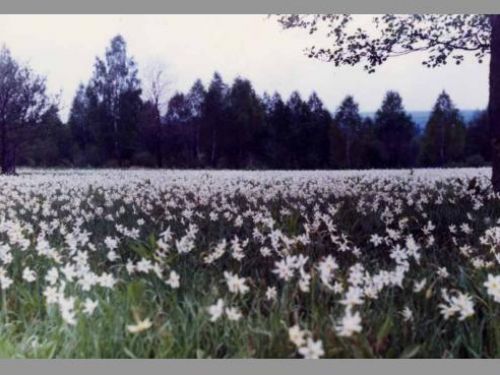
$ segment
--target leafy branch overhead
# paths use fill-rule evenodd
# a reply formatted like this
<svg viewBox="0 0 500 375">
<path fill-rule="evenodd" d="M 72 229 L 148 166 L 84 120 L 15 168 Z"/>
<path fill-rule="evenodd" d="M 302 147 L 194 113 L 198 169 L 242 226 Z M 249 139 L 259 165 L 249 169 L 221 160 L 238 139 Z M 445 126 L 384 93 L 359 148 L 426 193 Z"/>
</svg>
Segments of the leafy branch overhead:
<svg viewBox="0 0 500 375">
<path fill-rule="evenodd" d="M 363 22 L 363 18 L 368 16 L 341 14 L 330 14 L 328 15 L 280 15 L 277 20 L 285 29 L 296 28 L 306 29 L 310 34 L 324 34 L 331 42 L 330 46 L 313 45 L 305 50 L 309 57 L 332 63 L 336 66 L 363 64 L 364 69 L 370 73 L 390 58 L 401 56 L 414 52 L 427 52 L 423 59 L 423 64 L 428 67 L 436 67 L 444 65 L 451 61 L 458 65 L 463 61 L 466 53 L 473 53 L 480 64 L 490 52 L 490 40 L 491 28 L 488 16 L 467 14 L 453 15 L 439 15 L 427 14 L 370 16 L 372 22 Z"/>
</svg>

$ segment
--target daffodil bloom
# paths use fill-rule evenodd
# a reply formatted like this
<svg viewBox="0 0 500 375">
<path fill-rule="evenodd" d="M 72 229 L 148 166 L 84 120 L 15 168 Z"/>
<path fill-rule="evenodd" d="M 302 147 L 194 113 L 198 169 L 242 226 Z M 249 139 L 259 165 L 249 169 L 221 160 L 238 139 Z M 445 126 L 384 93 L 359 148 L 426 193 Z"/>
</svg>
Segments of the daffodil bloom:
<svg viewBox="0 0 500 375">
<path fill-rule="evenodd" d="M 127 328 L 128 332 L 133 333 L 135 334 L 140 333 L 151 328 L 152 324 L 152 323 L 149 318 L 146 318 L 145 320 L 139 321 L 134 325 L 127 325 Z"/>
</svg>

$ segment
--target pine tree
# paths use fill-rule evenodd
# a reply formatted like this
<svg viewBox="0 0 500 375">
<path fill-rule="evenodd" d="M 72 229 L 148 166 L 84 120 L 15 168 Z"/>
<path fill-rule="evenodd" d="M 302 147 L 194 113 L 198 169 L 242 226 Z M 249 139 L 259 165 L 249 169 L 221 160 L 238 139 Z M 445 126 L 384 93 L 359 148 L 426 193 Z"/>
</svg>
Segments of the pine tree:
<svg viewBox="0 0 500 375">
<path fill-rule="evenodd" d="M 203 164 L 207 166 L 216 167 L 220 157 L 221 137 L 221 133 L 227 121 L 227 97 L 228 89 L 226 85 L 219 74 L 215 73 L 208 89 L 203 105 L 201 126 L 200 127 L 200 143 L 201 157 Z"/>
<path fill-rule="evenodd" d="M 359 139 L 357 163 L 356 168 L 364 169 L 380 167 L 381 163 L 378 145 L 377 142 L 375 125 L 371 118 L 368 117 L 363 119 L 360 130 Z"/>
<path fill-rule="evenodd" d="M 192 117 L 191 122 L 192 148 L 193 158 L 196 165 L 200 162 L 200 147 L 201 143 L 200 136 L 201 123 L 203 115 L 203 107 L 207 93 L 200 79 L 197 79 L 189 91 L 187 95 L 187 100 L 189 104 Z"/>
<path fill-rule="evenodd" d="M 103 59 L 97 58 L 95 63 L 93 76 L 90 85 L 97 95 L 98 103 L 101 108 L 101 132 L 103 151 L 110 158 L 115 159 L 118 165 L 122 165 L 126 159 L 129 163 L 135 147 L 129 140 L 136 134 L 139 124 L 140 98 L 141 90 L 137 66 L 133 58 L 129 57 L 127 52 L 126 43 L 122 36 L 118 35 L 112 39 Z"/>
<path fill-rule="evenodd" d="M 192 117 L 191 106 L 186 96 L 181 93 L 177 93 L 169 100 L 167 112 L 165 116 L 165 142 L 164 142 L 167 159 L 170 167 L 187 167 L 193 163 L 192 152 L 190 125 L 192 122 Z"/>
<path fill-rule="evenodd" d="M 17 160 L 23 146 L 30 138 L 34 126 L 39 125 L 43 115 L 51 105 L 46 92 L 45 79 L 37 75 L 27 66 L 23 66 L 14 60 L 7 48 L 3 47 L 0 51 L 0 148 L 1 174 L 15 174 Z"/>
<path fill-rule="evenodd" d="M 343 158 L 339 162 L 340 165 L 346 168 L 351 168 L 356 167 L 358 163 L 355 162 L 357 155 L 360 151 L 356 146 L 359 142 L 360 132 L 362 124 L 362 119 L 359 113 L 359 107 L 352 96 L 347 96 L 342 102 L 335 115 L 334 121 L 340 132 L 340 138 L 336 143 L 337 148 L 341 147 L 344 152 Z"/>
<path fill-rule="evenodd" d="M 291 139 L 291 112 L 289 107 L 284 102 L 279 94 L 275 93 L 272 97 L 268 106 L 266 124 L 266 132 L 268 136 L 265 149 L 266 160 L 270 168 L 279 169 L 289 168 L 291 164 L 290 162 L 291 158 L 290 154 L 291 150 Z"/>
<path fill-rule="evenodd" d="M 229 92 L 228 98 L 229 112 L 229 120 L 221 133 L 221 139 L 226 165 L 233 168 L 240 168 L 255 165 L 259 152 L 257 143 L 257 139 L 262 130 L 264 119 L 264 111 L 263 106 L 249 81 L 238 77 L 234 82 Z"/>
<path fill-rule="evenodd" d="M 408 167 L 413 165 L 415 157 L 414 142 L 414 138 L 416 134 L 416 127 L 410 116 L 406 112 L 403 106 L 401 97 L 397 92 L 389 91 L 384 98 L 381 108 L 376 112 L 375 119 L 375 129 L 378 142 L 381 161 L 381 167 L 394 168 Z"/>
<path fill-rule="evenodd" d="M 311 112 L 307 103 L 303 101 L 299 93 L 296 91 L 291 94 L 287 104 L 290 110 L 290 134 L 288 148 L 288 153 L 290 157 L 290 166 L 295 169 L 302 169 L 306 167 L 307 163 L 308 140 L 309 132 L 308 132 L 311 121 Z"/>
<path fill-rule="evenodd" d="M 457 108 L 455 107 L 447 93 L 443 91 L 439 96 L 434 106 L 426 126 L 422 141 L 420 157 L 420 161 L 423 165 L 438 166 L 443 166 L 451 163 L 460 161 L 464 157 L 465 137 L 466 132 L 464 122 Z"/>
<path fill-rule="evenodd" d="M 472 166 L 484 165 L 486 163 L 491 162 L 490 132 L 487 111 L 483 111 L 477 113 L 469 123 L 466 128 L 465 153 L 468 160 L 468 164 Z"/>
<path fill-rule="evenodd" d="M 321 168 L 326 168 L 328 165 L 329 145 L 328 136 L 328 130 L 332 119 L 329 111 L 325 109 L 323 103 L 314 91 L 309 98 L 307 104 L 311 113 L 311 122 L 308 128 L 309 138 L 307 153 L 306 167 L 314 169 Z"/>
<path fill-rule="evenodd" d="M 141 152 L 136 155 L 136 159 L 140 159 L 139 162 L 148 166 L 155 166 L 162 168 L 164 165 L 165 143 L 164 145 L 165 135 L 164 124 L 161 117 L 158 104 L 151 100 L 148 100 L 143 103 L 140 115 L 140 144 Z"/>
</svg>

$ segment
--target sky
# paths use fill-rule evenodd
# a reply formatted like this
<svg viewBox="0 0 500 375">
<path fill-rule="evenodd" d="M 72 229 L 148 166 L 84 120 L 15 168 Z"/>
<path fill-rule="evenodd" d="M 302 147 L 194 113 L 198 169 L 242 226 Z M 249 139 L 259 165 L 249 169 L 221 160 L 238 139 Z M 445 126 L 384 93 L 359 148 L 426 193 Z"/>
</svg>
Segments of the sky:
<svg viewBox="0 0 500 375">
<path fill-rule="evenodd" d="M 393 59 L 378 69 L 375 74 L 368 74 L 360 67 L 336 67 L 327 63 L 307 58 L 302 51 L 316 40 L 304 30 L 283 30 L 276 20 L 265 15 L 0 15 L 0 44 L 5 44 L 16 59 L 28 64 L 38 73 L 46 76 L 49 93 L 60 96 L 62 118 L 66 119 L 74 95 L 79 84 L 89 82 L 96 56 L 103 56 L 112 37 L 120 33 L 126 40 L 129 54 L 137 61 L 144 82 L 147 78 L 146 73 L 153 66 L 162 66 L 169 81 L 168 96 L 177 91 L 186 92 L 198 77 L 207 85 L 216 70 L 221 74 L 225 82 L 230 83 L 238 76 L 250 79 L 258 93 L 278 91 L 285 99 L 296 89 L 306 99 L 314 90 L 329 110 L 334 111 L 346 95 L 353 95 L 364 113 L 374 111 L 379 107 L 386 90 L 397 90 L 402 96 L 406 110 L 430 110 L 440 92 L 446 90 L 459 109 L 483 109 L 487 106 L 488 60 L 479 65 L 471 56 L 460 66 L 451 65 L 430 70 L 421 65 L 422 55 L 413 54 Z"/>
</svg>

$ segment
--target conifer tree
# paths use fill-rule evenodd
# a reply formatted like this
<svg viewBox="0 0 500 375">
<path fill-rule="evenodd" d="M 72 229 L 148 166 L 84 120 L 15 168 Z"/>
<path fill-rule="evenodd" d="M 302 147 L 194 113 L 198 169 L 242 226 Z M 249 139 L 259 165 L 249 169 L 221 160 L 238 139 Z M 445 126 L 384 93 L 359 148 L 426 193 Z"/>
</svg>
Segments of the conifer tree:
<svg viewBox="0 0 500 375">
<path fill-rule="evenodd" d="M 413 144 L 416 133 L 415 125 L 411 118 L 406 112 L 403 106 L 401 97 L 397 92 L 389 91 L 386 95 L 380 108 L 375 115 L 375 128 L 379 149 L 382 167 L 393 168 L 410 167 L 414 162 L 415 157 Z"/>
<path fill-rule="evenodd" d="M 422 164 L 434 166 L 443 166 L 453 162 L 457 162 L 463 159 L 465 143 L 465 127 L 464 122 L 457 108 L 455 107 L 447 93 L 443 91 L 438 97 L 426 126 L 422 141 L 420 159 Z"/>
</svg>

